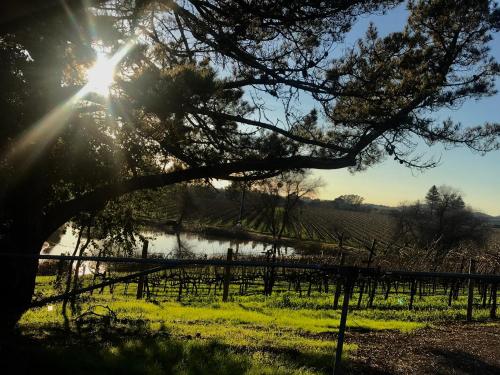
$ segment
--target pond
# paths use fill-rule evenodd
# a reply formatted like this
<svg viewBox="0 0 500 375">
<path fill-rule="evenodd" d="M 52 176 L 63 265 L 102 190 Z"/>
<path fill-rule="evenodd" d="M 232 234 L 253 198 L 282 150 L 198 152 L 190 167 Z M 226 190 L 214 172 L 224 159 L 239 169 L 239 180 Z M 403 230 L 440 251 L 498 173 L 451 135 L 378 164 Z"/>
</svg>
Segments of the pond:
<svg viewBox="0 0 500 375">
<path fill-rule="evenodd" d="M 205 256 L 210 257 L 227 255 L 227 249 L 232 248 L 234 252 L 243 255 L 263 255 L 271 248 L 271 244 L 259 241 L 249 240 L 231 239 L 210 235 L 210 236 L 197 233 L 181 233 L 179 234 L 151 229 L 142 233 L 149 240 L 148 255 L 161 255 L 168 258 L 197 258 Z M 45 254 L 55 255 L 64 254 L 71 254 L 74 250 L 77 240 L 77 236 L 71 229 L 67 229 L 58 240 L 45 247 L 42 251 Z M 295 249 L 291 247 L 281 247 L 283 254 L 292 255 L 295 253 Z M 136 252 L 140 255 L 142 247 L 142 242 L 137 240 Z"/>
</svg>

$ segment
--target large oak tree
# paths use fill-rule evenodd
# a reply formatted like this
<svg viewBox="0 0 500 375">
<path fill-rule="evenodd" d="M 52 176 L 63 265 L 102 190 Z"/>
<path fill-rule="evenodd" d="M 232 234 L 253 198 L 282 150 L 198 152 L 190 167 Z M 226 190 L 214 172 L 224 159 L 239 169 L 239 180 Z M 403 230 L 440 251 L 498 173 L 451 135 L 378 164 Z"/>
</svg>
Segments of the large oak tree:
<svg viewBox="0 0 500 375">
<path fill-rule="evenodd" d="M 489 53 L 488 44 L 500 25 L 500 13 L 491 0 L 425 0 L 408 2 L 409 18 L 403 30 L 381 37 L 372 25 L 361 40 L 339 55 L 346 35 L 359 16 L 389 11 L 401 1 L 340 0 L 336 1 L 302 0 L 126 0 L 92 1 L 69 0 L 64 2 L 17 1 L 11 16 L 0 20 L 0 105 L 2 116 L 0 131 L 0 251 L 32 255 L 39 252 L 44 240 L 59 226 L 83 213 L 99 211 L 111 200 L 133 191 L 200 179 L 262 179 L 286 170 L 351 168 L 358 171 L 389 157 L 412 168 L 432 167 L 434 162 L 422 160 L 414 152 L 418 142 L 463 145 L 481 153 L 498 149 L 499 124 L 464 124 L 437 120 L 434 112 L 495 93 L 494 83 L 500 69 Z M 0 323 L 4 329 L 10 328 L 30 304 L 38 261 L 3 257 L 0 278 L 0 293 L 6 303 L 0 312 Z M 121 55 L 110 97 L 99 96 L 87 88 L 84 75 L 96 57 L 96 50 Z M 303 103 L 315 103 L 309 109 Z"/>
</svg>

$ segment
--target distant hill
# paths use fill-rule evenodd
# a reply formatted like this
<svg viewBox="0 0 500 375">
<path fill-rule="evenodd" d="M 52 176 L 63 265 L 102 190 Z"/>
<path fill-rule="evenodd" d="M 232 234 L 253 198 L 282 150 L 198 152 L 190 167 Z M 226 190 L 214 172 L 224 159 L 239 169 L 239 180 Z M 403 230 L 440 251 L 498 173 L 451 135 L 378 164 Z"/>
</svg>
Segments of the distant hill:
<svg viewBox="0 0 500 375">
<path fill-rule="evenodd" d="M 354 207 L 348 211 L 356 211 L 360 212 L 375 211 L 382 213 L 391 213 L 399 209 L 396 207 L 389 206 L 377 204 L 367 203 L 362 203 L 360 206 Z M 306 205 L 317 207 L 339 209 L 335 205 L 334 201 L 332 200 L 313 199 L 303 198 Z"/>
<path fill-rule="evenodd" d="M 500 228 L 500 216 L 493 216 L 480 212 L 476 212 L 475 215 L 485 220 L 495 227 L 498 228 Z"/>
<path fill-rule="evenodd" d="M 362 205 L 365 206 L 371 209 L 371 210 L 375 210 L 377 211 L 390 213 L 398 210 L 398 208 L 396 207 L 389 206 L 377 204 L 366 203 Z"/>
</svg>

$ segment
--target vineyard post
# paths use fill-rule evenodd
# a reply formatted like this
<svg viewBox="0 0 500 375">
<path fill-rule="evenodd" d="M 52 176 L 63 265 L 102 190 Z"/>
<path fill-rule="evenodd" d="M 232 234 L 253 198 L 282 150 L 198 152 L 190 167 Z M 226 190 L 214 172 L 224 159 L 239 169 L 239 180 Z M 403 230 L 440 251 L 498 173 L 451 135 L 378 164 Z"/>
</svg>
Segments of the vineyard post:
<svg viewBox="0 0 500 375">
<path fill-rule="evenodd" d="M 338 308 L 338 302 L 340 297 L 341 289 L 341 280 L 342 279 L 338 278 L 336 283 L 334 299 L 334 304 L 333 308 L 336 309 Z M 341 269 L 344 263 L 344 255 L 342 252 L 340 259 L 340 267 Z"/>
<path fill-rule="evenodd" d="M 308 284 L 307 297 L 310 297 L 312 289 L 312 272 L 310 272 L 308 276 Z"/>
<path fill-rule="evenodd" d="M 138 284 L 137 288 L 136 299 L 141 299 L 143 295 L 143 289 L 145 280 L 145 276 L 140 276 L 138 280 Z M 144 240 L 143 244 L 142 253 L 142 258 L 145 259 L 147 258 L 148 248 L 149 242 L 148 240 Z"/>
<path fill-rule="evenodd" d="M 496 318 L 497 298 L 497 283 L 493 283 L 492 285 L 491 292 L 491 302 L 490 317 L 491 319 L 495 319 Z"/>
<path fill-rule="evenodd" d="M 482 307 L 484 308 L 486 307 L 487 299 L 488 285 L 486 282 L 482 282 L 484 283 L 481 283 L 481 289 Z"/>
<path fill-rule="evenodd" d="M 264 295 L 268 296 L 269 294 L 269 284 L 270 272 L 269 267 L 266 266 L 263 271 L 264 291 Z M 270 262 L 270 252 L 268 251 L 266 251 L 266 262 Z"/>
<path fill-rule="evenodd" d="M 323 275 L 324 289 L 325 293 L 328 293 L 329 291 L 329 274 L 326 272 L 324 272 Z"/>
<path fill-rule="evenodd" d="M 386 288 L 387 287 L 385 292 L 384 299 L 385 300 L 387 300 L 389 296 L 391 285 L 391 280 L 389 279 L 386 284 Z"/>
<path fill-rule="evenodd" d="M 358 298 L 357 307 L 359 309 L 361 305 L 363 294 L 365 287 L 365 279 L 361 280 L 359 287 L 359 294 Z"/>
<path fill-rule="evenodd" d="M 232 262 L 233 254 L 233 250 L 232 248 L 228 248 L 227 253 L 227 261 L 228 263 L 225 268 L 224 278 L 223 293 L 223 302 L 227 302 L 229 292 L 229 288 L 231 276 L 231 267 L 229 263 Z"/>
<path fill-rule="evenodd" d="M 468 297 L 467 314 L 466 319 L 468 322 L 472 321 L 472 310 L 473 302 L 474 286 L 474 282 L 472 278 L 468 278 Z M 472 259 L 470 259 L 469 266 L 469 274 L 471 274 L 475 272 L 475 261 Z"/>
<path fill-rule="evenodd" d="M 92 280 L 92 285 L 94 285 L 98 276 L 100 275 L 100 261 L 97 261 L 95 265 L 95 269 Z M 103 249 L 99 249 L 98 256 L 98 257 L 102 256 Z M 129 284 L 127 282 L 125 290 L 125 296 L 128 291 L 128 286 Z M 93 293 L 93 290 L 89 292 L 92 296 Z"/>
<path fill-rule="evenodd" d="M 178 292 L 177 301 L 180 302 L 182 298 L 183 288 L 183 274 L 184 270 L 183 269 L 179 269 L 179 285 Z M 216 283 L 215 285 L 217 285 Z"/>
<path fill-rule="evenodd" d="M 61 260 L 59 260 L 57 264 L 57 271 L 55 284 L 58 288 L 61 284 L 64 272 L 65 266 L 65 261 Z"/>
<path fill-rule="evenodd" d="M 374 279 L 373 284 L 373 286 L 371 292 L 369 296 L 368 304 L 367 306 L 368 308 L 372 308 L 373 307 L 373 303 L 378 285 L 378 279 Z"/>
<path fill-rule="evenodd" d="M 270 270 L 269 285 L 269 295 L 271 295 L 275 283 L 276 273 L 276 269 L 274 265 L 272 265 Z M 274 251 L 272 255 L 272 262 L 273 264 L 276 263 L 276 251 Z"/>
<path fill-rule="evenodd" d="M 412 310 L 413 308 L 414 297 L 415 297 L 417 287 L 416 280 L 412 280 L 411 283 L 410 291 L 410 295 L 409 310 Z"/>
<path fill-rule="evenodd" d="M 346 324 L 348 312 L 350 293 L 351 289 L 353 286 L 358 273 L 356 268 L 352 266 L 352 268 L 348 270 L 344 280 L 344 296 L 341 315 L 336 351 L 336 353 L 333 371 L 333 375 L 337 375 L 341 374 L 341 361 Z"/>
<path fill-rule="evenodd" d="M 451 307 L 452 303 L 453 296 L 455 288 L 456 281 L 455 283 L 455 281 L 451 281 L 453 282 L 450 282 L 450 286 L 448 300 L 448 307 Z"/>
<path fill-rule="evenodd" d="M 375 256 L 376 239 L 373 239 L 371 247 L 364 246 L 369 252 L 369 257 L 367 263 L 366 269 L 369 269 L 373 260 L 374 254 Z M 366 284 L 364 279 L 363 279 L 360 284 L 359 289 L 359 294 L 357 306 L 358 310 L 360 308 Z M 369 296 L 373 295 L 372 294 L 370 289 L 370 293 Z"/>
<path fill-rule="evenodd" d="M 369 258 L 367 262 L 367 268 L 370 268 L 372 262 L 375 255 L 376 239 L 374 239 L 370 248 L 367 247 L 367 248 L 369 252 L 370 253 Z"/>
</svg>

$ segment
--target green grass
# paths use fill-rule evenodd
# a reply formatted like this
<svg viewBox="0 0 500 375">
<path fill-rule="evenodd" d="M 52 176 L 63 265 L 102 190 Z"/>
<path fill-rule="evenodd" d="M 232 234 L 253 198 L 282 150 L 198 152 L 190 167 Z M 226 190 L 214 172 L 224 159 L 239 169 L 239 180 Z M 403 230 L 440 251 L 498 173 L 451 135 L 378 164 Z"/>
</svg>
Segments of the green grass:
<svg viewBox="0 0 500 375">
<path fill-rule="evenodd" d="M 315 374 L 322 373 L 331 368 L 335 347 L 334 339 L 324 339 L 317 334 L 336 331 L 339 319 L 338 313 L 316 310 L 295 310 L 285 311 L 255 302 L 231 302 L 224 304 L 213 303 L 206 306 L 196 303 L 163 302 L 158 304 L 124 297 L 105 295 L 84 304 L 83 311 L 95 304 L 104 304 L 115 312 L 120 322 L 126 322 L 127 326 L 142 325 L 149 334 L 168 332 L 172 338 L 188 346 L 195 342 L 197 346 L 211 345 L 212 349 L 220 346 L 231 361 L 238 360 L 242 354 L 246 358 L 245 371 L 227 373 L 280 373 Z M 21 327 L 24 332 L 39 337 L 43 337 L 56 327 L 63 327 L 63 322 L 60 305 L 55 305 L 50 312 L 47 307 L 28 311 L 22 318 Z M 99 360 L 108 358 L 107 352 L 99 352 Z M 346 354 L 356 348 L 352 345 L 345 345 Z M 107 313 L 102 307 L 97 307 L 96 312 Z"/>
<path fill-rule="evenodd" d="M 45 339 L 25 340 L 20 345 L 24 355 L 29 354 L 20 361 L 16 360 L 16 370 L 20 371 L 25 370 L 29 373 L 39 373 L 62 374 L 220 374 L 318 374 L 315 370 L 297 365 L 285 355 L 270 355 L 262 351 L 242 351 L 216 340 L 189 340 L 173 337 L 166 331 L 154 333 L 145 328 L 137 329 L 124 329 L 115 324 L 113 328 L 106 328 L 105 334 L 97 328 L 78 334 L 72 333 L 52 332 Z"/>
<path fill-rule="evenodd" d="M 77 326 L 72 316 L 69 331 L 65 329 L 60 304 L 28 310 L 18 325 L 23 336 L 31 338 L 42 351 L 36 350 L 31 358 L 39 358 L 41 367 L 56 368 L 56 373 L 75 368 L 81 369 L 81 373 L 149 373 L 196 374 L 206 373 L 229 374 L 323 374 L 331 371 L 335 349 L 340 312 L 332 309 L 333 294 L 313 292 L 309 298 L 290 292 L 275 293 L 270 298 L 262 295 L 239 296 L 233 288 L 230 302 L 222 303 L 219 296 L 204 296 L 186 295 L 181 302 L 177 302 L 167 295 L 159 295 L 155 301 L 136 300 L 133 286 L 125 296 L 123 286 L 119 284 L 111 295 L 107 287 L 103 294 L 87 295 L 80 303 L 81 312 L 92 311 L 100 315 L 89 315 Z M 356 309 L 357 297 L 355 293 L 348 318 L 348 330 L 355 331 L 394 330 L 405 332 L 446 320 L 465 319 L 466 297 L 461 297 L 448 308 L 446 296 L 428 296 L 422 299 L 415 298 L 414 311 L 408 311 L 406 295 L 392 295 L 385 301 L 382 295 L 376 297 L 373 309 Z M 52 287 L 53 277 L 38 277 L 36 291 L 45 296 L 57 293 Z M 346 359 L 356 351 L 356 344 L 346 344 L 344 350 Z M 475 309 L 475 319 L 486 319 L 488 309 Z M 116 315 L 116 319 L 108 319 L 108 308 Z"/>
</svg>

